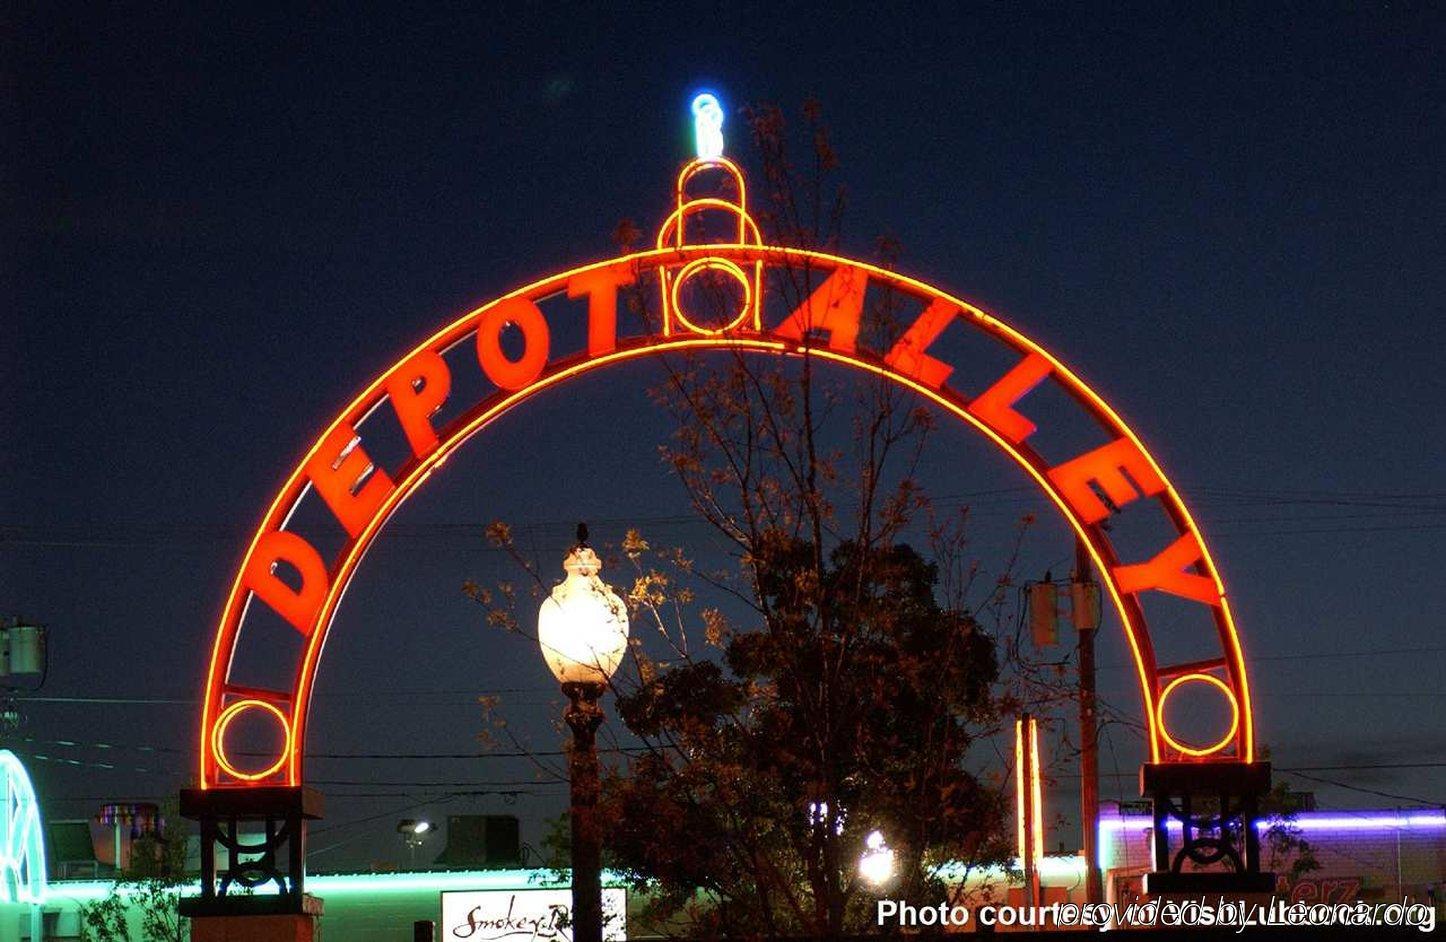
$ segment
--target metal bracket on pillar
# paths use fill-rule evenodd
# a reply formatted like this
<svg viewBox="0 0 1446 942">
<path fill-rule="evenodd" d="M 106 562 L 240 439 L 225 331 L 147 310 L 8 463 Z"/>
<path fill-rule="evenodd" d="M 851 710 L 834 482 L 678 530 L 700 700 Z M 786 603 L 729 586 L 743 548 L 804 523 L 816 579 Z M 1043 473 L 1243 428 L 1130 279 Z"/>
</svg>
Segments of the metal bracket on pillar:
<svg viewBox="0 0 1446 942">
<path fill-rule="evenodd" d="M 308 822 L 322 817 L 323 801 L 321 793 L 307 787 L 267 787 L 188 789 L 181 792 L 180 808 L 182 816 L 199 822 L 201 842 L 201 895 L 180 900 L 182 914 L 191 917 L 252 915 L 320 915 L 322 901 L 305 893 L 305 853 Z M 260 830 L 259 841 L 251 836 Z M 222 863 L 218 868 L 218 847 Z"/>
<path fill-rule="evenodd" d="M 1216 762 L 1144 764 L 1140 769 L 1141 796 L 1151 800 L 1153 813 L 1152 871 L 1143 877 L 1146 894 L 1230 893 L 1249 894 L 1273 892 L 1275 875 L 1260 872 L 1259 797 L 1270 789 L 1270 763 Z M 1180 825 L 1180 845 L 1175 845 L 1170 826 L 1172 820 Z M 1199 869 L 1185 869 L 1188 863 Z"/>
</svg>

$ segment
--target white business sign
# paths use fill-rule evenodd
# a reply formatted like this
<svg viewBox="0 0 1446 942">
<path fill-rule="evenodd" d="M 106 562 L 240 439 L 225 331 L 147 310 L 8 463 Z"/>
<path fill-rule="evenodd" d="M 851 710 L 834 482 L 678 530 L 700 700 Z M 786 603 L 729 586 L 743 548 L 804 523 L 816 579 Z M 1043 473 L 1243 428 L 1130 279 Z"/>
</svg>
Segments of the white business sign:
<svg viewBox="0 0 1446 942">
<path fill-rule="evenodd" d="M 449 942 L 453 940 L 526 942 L 530 940 L 560 940 L 570 942 L 572 935 L 570 928 L 571 889 L 521 889 L 523 890 L 449 891 L 441 893 L 441 922 L 439 928 L 439 942 Z M 606 888 L 602 890 L 603 934 L 604 942 L 622 942 L 625 938 L 626 891 L 621 888 Z"/>
</svg>

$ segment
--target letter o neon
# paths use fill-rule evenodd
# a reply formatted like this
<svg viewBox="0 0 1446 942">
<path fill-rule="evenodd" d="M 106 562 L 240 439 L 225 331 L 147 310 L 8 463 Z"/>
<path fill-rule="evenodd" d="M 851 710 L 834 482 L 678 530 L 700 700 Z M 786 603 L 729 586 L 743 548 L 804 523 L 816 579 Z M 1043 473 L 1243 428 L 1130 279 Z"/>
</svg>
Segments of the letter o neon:
<svg viewBox="0 0 1446 942">
<path fill-rule="evenodd" d="M 708 257 L 692 260 L 678 272 L 672 283 L 670 294 L 671 307 L 679 322 L 693 332 L 704 335 L 720 335 L 736 328 L 744 321 L 753 305 L 752 288 L 747 275 L 739 265 L 727 259 Z M 706 270 L 721 271 L 729 274 L 739 283 L 743 292 L 743 302 L 736 316 L 725 325 L 715 328 L 707 328 L 694 323 L 686 314 L 681 304 L 680 290 L 684 283 L 699 273 Z"/>
<path fill-rule="evenodd" d="M 274 704 L 254 699 L 245 699 L 231 704 L 220 714 L 213 729 L 212 744 L 218 766 L 227 774 L 239 780 L 255 782 L 270 777 L 281 769 L 290 753 L 291 730 L 288 717 Z M 248 772 L 236 768 L 230 760 L 225 748 L 225 735 L 231 723 L 244 712 L 258 708 L 271 715 L 280 725 L 283 735 L 283 744 L 279 755 L 271 765 L 259 771 Z"/>
<path fill-rule="evenodd" d="M 1240 710 L 1235 695 L 1228 685 L 1218 678 L 1210 674 L 1195 672 L 1180 675 L 1169 682 L 1160 693 L 1157 705 L 1157 720 L 1161 737 L 1167 744 L 1185 755 L 1203 757 L 1219 752 L 1234 740 L 1240 721 Z M 1212 745 L 1203 748 L 1190 746 L 1178 741 L 1170 732 L 1165 717 L 1165 708 L 1169 697 L 1182 683 L 1191 682 L 1207 682 L 1223 693 L 1230 706 L 1231 718 L 1228 730 L 1221 739 Z"/>
<path fill-rule="evenodd" d="M 547 363 L 550 347 L 550 333 L 545 317 L 534 302 L 524 297 L 510 297 L 499 302 L 482 313 L 477 330 L 477 352 L 480 365 L 489 379 L 503 390 L 514 391 L 527 387 L 540 376 Z M 523 335 L 524 347 L 521 357 L 515 361 L 507 357 L 501 346 L 501 333 L 510 324 L 516 325 Z"/>
</svg>

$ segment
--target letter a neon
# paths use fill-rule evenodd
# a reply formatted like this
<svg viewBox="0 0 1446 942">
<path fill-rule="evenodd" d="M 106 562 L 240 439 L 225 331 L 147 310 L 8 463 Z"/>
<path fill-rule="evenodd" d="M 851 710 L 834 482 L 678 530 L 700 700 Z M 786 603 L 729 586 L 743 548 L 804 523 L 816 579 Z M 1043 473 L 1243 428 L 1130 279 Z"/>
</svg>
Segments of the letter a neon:
<svg viewBox="0 0 1446 942">
<path fill-rule="evenodd" d="M 780 338 L 801 342 L 814 331 L 828 332 L 828 346 L 834 350 L 847 353 L 855 353 L 867 279 L 866 274 L 855 269 L 842 267 L 837 269 L 785 320 L 774 329 L 773 333 Z"/>
</svg>

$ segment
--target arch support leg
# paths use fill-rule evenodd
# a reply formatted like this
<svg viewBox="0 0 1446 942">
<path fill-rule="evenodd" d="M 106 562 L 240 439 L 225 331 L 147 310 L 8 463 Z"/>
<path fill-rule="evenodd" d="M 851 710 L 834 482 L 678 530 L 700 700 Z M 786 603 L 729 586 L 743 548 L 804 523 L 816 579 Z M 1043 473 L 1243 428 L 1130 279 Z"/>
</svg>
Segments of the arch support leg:
<svg viewBox="0 0 1446 942">
<path fill-rule="evenodd" d="M 201 895 L 181 900 L 181 913 L 191 918 L 265 916 L 319 916 L 322 901 L 305 893 L 305 853 L 308 822 L 323 817 L 323 795 L 311 788 L 281 786 L 182 790 L 180 802 L 181 815 L 199 823 L 201 842 Z"/>
<path fill-rule="evenodd" d="M 1141 795 L 1152 803 L 1152 869 L 1144 878 L 1144 890 L 1148 895 L 1205 894 L 1253 894 L 1273 892 L 1275 875 L 1261 872 L 1259 828 L 1259 799 L 1270 788 L 1270 764 L 1261 762 L 1216 761 L 1195 763 L 1147 763 L 1140 768 Z"/>
</svg>

